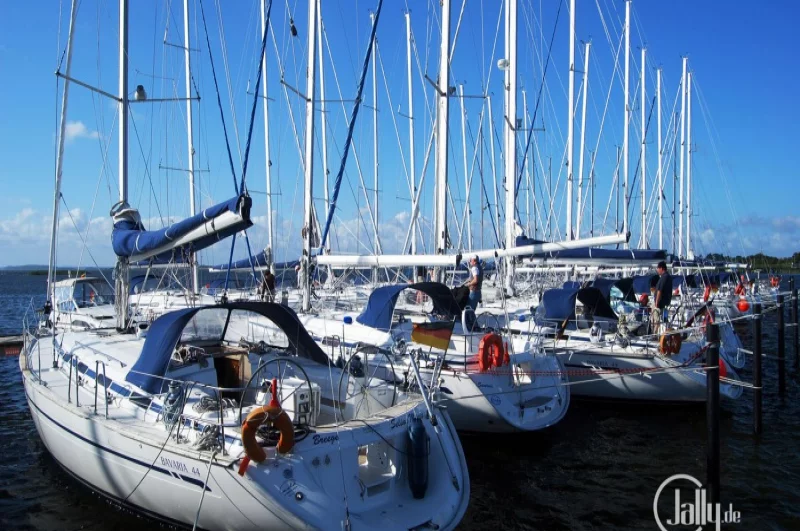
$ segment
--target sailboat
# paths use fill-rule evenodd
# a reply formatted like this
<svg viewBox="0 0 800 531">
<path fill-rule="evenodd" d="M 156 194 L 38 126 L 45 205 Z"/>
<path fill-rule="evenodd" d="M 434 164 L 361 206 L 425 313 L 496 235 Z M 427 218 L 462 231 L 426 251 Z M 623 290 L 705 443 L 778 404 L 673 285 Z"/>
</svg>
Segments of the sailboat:
<svg viewBox="0 0 800 531">
<path fill-rule="evenodd" d="M 240 302 L 190 307 L 165 313 L 149 324 L 133 321 L 127 300 L 129 263 L 193 251 L 250 226 L 250 198 L 244 193 L 213 207 L 213 223 L 201 213 L 164 229 L 147 231 L 127 199 L 127 86 L 128 0 L 120 0 L 120 84 L 118 102 L 120 117 L 120 201 L 115 207 L 114 249 L 118 257 L 115 279 L 116 328 L 82 331 L 52 325 L 24 332 L 24 349 L 19 360 L 26 396 L 34 423 L 47 450 L 65 471 L 98 493 L 136 511 L 171 524 L 204 529 L 376 529 L 454 529 L 466 510 L 470 488 L 464 455 L 450 418 L 424 394 L 405 392 L 386 382 L 371 382 L 369 403 L 342 390 L 364 384 L 361 378 L 331 365 L 290 308 L 274 303 Z M 78 1 L 72 3 L 66 67 L 69 72 Z M 309 20 L 313 20 L 320 0 L 309 0 Z"/>
</svg>

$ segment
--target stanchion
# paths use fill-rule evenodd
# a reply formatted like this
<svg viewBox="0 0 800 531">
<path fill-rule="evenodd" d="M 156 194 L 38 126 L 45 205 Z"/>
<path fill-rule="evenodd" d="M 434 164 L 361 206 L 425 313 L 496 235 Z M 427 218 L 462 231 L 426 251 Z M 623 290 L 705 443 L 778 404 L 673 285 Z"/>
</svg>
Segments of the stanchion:
<svg viewBox="0 0 800 531">
<path fill-rule="evenodd" d="M 778 376 L 779 395 L 782 396 L 785 394 L 785 331 L 784 304 L 784 295 L 779 293 L 776 297 L 777 307 L 777 340 Z"/>
<path fill-rule="evenodd" d="M 719 502 L 720 496 L 720 449 L 719 426 L 719 357 L 720 337 L 718 324 L 712 324 L 707 327 L 708 350 L 706 355 L 707 375 L 707 402 L 706 406 L 707 440 L 707 477 L 706 488 L 708 495 L 708 501 L 713 504 Z"/>
<path fill-rule="evenodd" d="M 760 435 L 762 431 L 762 344 L 761 346 L 762 334 L 761 330 L 762 324 L 761 303 L 757 302 L 753 304 L 753 363 L 754 381 L 753 404 L 753 427 L 755 435 Z"/>
<path fill-rule="evenodd" d="M 795 285 L 795 279 L 792 275 L 790 279 L 791 301 L 791 321 L 793 329 L 793 347 L 795 363 L 795 368 L 800 367 L 800 328 L 798 325 L 798 291 Z"/>
</svg>

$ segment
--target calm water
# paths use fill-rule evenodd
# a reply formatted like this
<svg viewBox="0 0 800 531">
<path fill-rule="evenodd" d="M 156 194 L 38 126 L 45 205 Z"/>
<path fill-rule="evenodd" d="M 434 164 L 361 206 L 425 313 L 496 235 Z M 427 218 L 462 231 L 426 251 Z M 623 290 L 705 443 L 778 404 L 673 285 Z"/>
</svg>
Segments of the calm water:
<svg viewBox="0 0 800 531">
<path fill-rule="evenodd" d="M 553 428 L 541 433 L 504 437 L 467 437 L 463 439 L 472 483 L 471 503 L 461 527 L 465 529 L 581 529 L 656 529 L 652 514 L 653 495 L 662 481 L 675 473 L 688 473 L 703 481 L 705 476 L 705 411 L 703 407 L 664 407 L 574 402 L 565 420 Z M 759 441 L 751 435 L 752 414 L 750 390 L 738 402 L 724 402 L 721 424 L 722 454 L 722 500 L 741 512 L 743 523 L 722 528 L 747 530 L 800 529 L 800 391 L 800 373 L 795 368 L 791 342 L 787 341 L 787 394 L 782 400 L 777 393 L 777 370 L 774 360 L 765 360 L 764 433 Z M 16 358 L 0 358 L 0 436 L 5 448 L 0 466 L 0 529 L 37 529 L 48 530 L 113 529 L 117 531 L 139 531 L 159 526 L 103 500 L 74 481 L 48 455 L 38 437 L 25 400 Z M 32 295 L 41 306 L 45 278 L 22 273 L 0 272 L 0 334 L 17 333 Z M 764 350 L 772 354 L 776 340 L 774 313 L 765 318 Z M 746 347 L 750 347 L 749 323 L 740 331 Z M 744 379 L 753 380 L 749 367 L 741 372 Z"/>
</svg>

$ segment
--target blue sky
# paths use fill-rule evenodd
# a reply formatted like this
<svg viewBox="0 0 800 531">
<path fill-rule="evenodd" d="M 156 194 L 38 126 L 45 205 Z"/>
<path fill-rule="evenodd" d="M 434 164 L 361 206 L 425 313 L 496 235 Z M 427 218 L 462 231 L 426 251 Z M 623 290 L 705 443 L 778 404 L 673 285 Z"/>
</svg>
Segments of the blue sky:
<svg viewBox="0 0 800 531">
<path fill-rule="evenodd" d="M 641 44 L 647 45 L 646 93 L 648 107 L 655 92 L 655 66 L 663 66 L 664 136 L 680 80 L 681 55 L 688 55 L 696 89 L 693 101 L 694 248 L 700 252 L 792 254 L 800 231 L 800 213 L 790 160 L 797 145 L 800 110 L 791 91 L 793 73 L 800 67 L 792 34 L 800 10 L 794 2 L 694 1 L 651 2 L 633 1 L 631 89 L 631 176 L 640 154 L 639 57 Z M 69 2 L 6 2 L 0 20 L 0 113 L 0 265 L 46 263 L 52 202 L 58 92 L 54 74 L 66 40 Z M 117 198 L 116 128 L 114 103 L 73 85 L 69 102 L 64 184 L 58 257 L 61 264 L 92 263 L 111 264 L 109 207 Z M 535 185 L 540 222 L 546 222 L 547 161 L 552 160 L 556 238 L 564 231 L 564 155 L 567 123 L 568 19 L 566 0 L 556 23 L 557 1 L 519 0 L 519 85 L 526 91 L 531 115 L 542 80 L 542 63 L 555 25 L 555 38 L 536 122 L 533 173 L 520 192 L 521 224 L 533 227 L 531 194 Z M 305 91 L 307 7 L 304 1 L 275 2 L 268 50 L 271 152 L 276 212 L 276 251 L 278 258 L 295 259 L 299 245 L 302 186 L 301 158 L 296 145 L 304 136 L 303 101 L 286 86 Z M 384 252 L 400 251 L 406 235 L 410 204 L 406 173 L 409 154 L 404 2 L 386 1 L 378 29 L 381 65 L 378 70 L 379 230 Z M 611 80 L 625 3 L 617 0 L 577 1 L 577 68 L 583 67 L 583 41 L 591 39 L 586 149 L 596 149 L 595 232 L 613 231 L 613 209 L 603 225 L 614 173 L 616 146 L 622 143 L 623 98 L 620 72 Z M 189 212 L 185 172 L 164 169 L 187 166 L 185 108 L 181 103 L 151 103 L 132 107 L 130 155 L 130 197 L 152 229 Z M 239 176 L 256 75 L 260 30 L 257 1 L 225 2 L 203 4 L 236 168 Z M 130 19 L 130 92 L 141 83 L 152 98 L 184 95 L 182 52 L 162 42 L 182 43 L 182 1 L 133 2 Z M 465 95 L 491 94 L 497 138 L 502 138 L 502 73 L 494 66 L 503 55 L 503 34 L 495 35 L 501 3 L 468 0 L 453 57 L 451 85 L 464 84 Z M 202 99 L 195 107 L 195 145 L 202 206 L 229 198 L 233 191 L 198 2 L 192 1 L 193 74 Z M 324 2 L 326 100 L 352 99 L 370 29 L 369 12 L 376 0 Z M 117 82 L 117 3 L 82 0 L 78 16 L 72 73 L 77 78 L 115 93 Z M 431 127 L 432 86 L 421 75 L 435 79 L 438 68 L 438 1 L 408 0 L 419 61 L 413 66 L 416 134 L 414 149 L 419 180 Z M 334 249 L 369 252 L 372 232 L 355 158 L 351 151 L 335 221 Z M 494 244 L 487 209 L 481 231 L 481 190 L 484 185 L 493 204 L 488 135 L 476 153 L 476 139 L 487 99 L 465 99 L 468 166 L 484 161 L 483 183 L 475 170 L 470 188 L 474 247 Z M 450 187 L 454 211 L 448 214 L 452 239 L 463 225 L 465 189 L 460 100 L 450 99 Z M 265 246 L 265 166 L 262 109 L 257 109 L 248 173 L 258 225 L 249 231 L 254 249 Z M 371 70 L 353 141 L 366 188 L 373 188 Z M 329 172 L 336 174 L 352 102 L 328 102 Z M 314 202 L 322 213 L 321 123 L 317 117 Z M 655 117 L 647 137 L 647 187 L 650 196 L 656 171 Z M 423 226 L 429 231 L 433 175 L 430 161 L 422 196 Z M 229 249 L 227 245 L 204 252 L 204 263 L 224 262 Z M 639 200 L 631 205 L 633 241 L 639 238 Z M 463 3 L 453 0 L 453 32 Z M 648 241 L 655 247 L 654 218 L 649 218 Z M 581 75 L 576 75 L 576 104 L 580 111 Z M 577 166 L 580 119 L 576 118 L 575 160 Z M 291 38 L 288 18 L 293 18 L 299 37 Z M 500 144 L 494 162 L 501 177 Z M 671 248 L 671 219 L 664 220 Z M 524 116 L 520 91 L 518 117 Z"/>
</svg>

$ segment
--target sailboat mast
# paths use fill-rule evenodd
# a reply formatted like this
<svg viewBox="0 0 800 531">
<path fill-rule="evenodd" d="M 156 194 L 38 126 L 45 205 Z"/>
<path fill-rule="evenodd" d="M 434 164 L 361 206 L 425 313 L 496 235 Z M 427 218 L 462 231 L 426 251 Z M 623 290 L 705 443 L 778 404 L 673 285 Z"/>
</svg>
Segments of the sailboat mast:
<svg viewBox="0 0 800 531">
<path fill-rule="evenodd" d="M 581 129 L 579 153 L 579 170 L 577 194 L 576 235 L 577 240 L 581 238 L 582 213 L 584 206 L 584 201 L 582 192 L 583 188 L 584 174 L 585 144 L 586 122 L 588 91 L 588 79 L 589 59 L 591 42 L 586 42 L 585 45 L 583 74 L 583 93 L 581 117 Z"/>
<path fill-rule="evenodd" d="M 517 144 L 516 146 L 517 103 L 517 0 L 506 0 L 505 21 L 506 25 L 505 56 L 507 63 L 505 70 L 506 105 L 505 114 L 505 143 L 504 147 L 505 161 L 505 185 L 506 189 L 505 206 L 505 245 L 508 250 L 514 246 L 516 191 Z M 513 279 L 514 273 L 513 258 L 508 258 L 506 262 L 506 272 L 505 287 L 509 294 L 513 294 Z"/>
<path fill-rule="evenodd" d="M 495 151 L 495 142 L 491 95 L 487 95 L 488 117 L 488 126 L 490 145 L 490 164 L 492 171 L 492 184 L 494 200 L 496 222 L 499 227 L 500 215 L 497 179 L 497 171 Z"/>
<path fill-rule="evenodd" d="M 466 223 L 467 240 L 465 248 L 471 250 L 472 246 L 471 220 L 469 174 L 467 156 L 466 133 L 466 118 L 465 101 L 463 88 L 463 84 L 459 84 L 459 93 L 461 117 L 461 130 L 462 152 L 464 172 L 466 216 L 465 225 Z"/>
<path fill-rule="evenodd" d="M 678 159 L 677 148 L 678 150 L 678 144 L 677 140 L 678 136 L 678 113 L 675 113 L 673 120 L 673 165 L 672 188 L 672 210 L 671 214 L 672 220 L 672 248 L 674 256 L 679 254 L 679 243 L 676 237 L 676 217 L 677 199 L 676 194 L 678 187 L 677 167 Z"/>
<path fill-rule="evenodd" d="M 119 51 L 118 120 L 119 124 L 118 145 L 118 160 L 119 196 L 120 206 L 126 206 L 128 201 L 128 110 L 129 102 L 127 93 L 128 79 L 128 0 L 119 0 Z M 117 321 L 116 326 L 118 330 L 126 330 L 128 326 L 129 309 L 128 302 L 128 267 L 127 258 L 118 258 L 115 282 L 115 310 Z"/>
<path fill-rule="evenodd" d="M 693 255 L 691 247 L 691 226 L 692 204 L 692 79 L 693 75 L 692 72 L 688 72 L 687 79 L 687 145 L 686 149 L 687 165 L 686 171 L 687 175 L 686 222 L 686 255 L 687 259 L 692 259 Z"/>
<path fill-rule="evenodd" d="M 55 187 L 48 269 L 47 300 L 54 302 L 55 267 L 56 255 L 56 243 L 61 195 L 61 188 L 63 169 L 63 156 L 66 137 L 65 133 L 67 120 L 67 107 L 70 82 L 72 55 L 72 48 L 78 0 L 73 0 L 71 4 L 70 22 L 66 48 L 65 79 L 61 105 L 60 126 L 58 141 L 58 153 L 56 162 L 55 181 Z"/>
<path fill-rule="evenodd" d="M 319 0 L 308 0 L 308 55 L 306 97 L 306 120 L 304 148 L 304 194 L 303 229 L 303 251 L 301 259 L 301 265 L 302 311 L 310 311 L 310 262 L 312 233 L 314 225 L 312 204 L 313 190 L 314 121 L 314 107 L 316 68 L 315 40 L 316 36 L 316 14 Z"/>
<path fill-rule="evenodd" d="M 531 178 L 530 173 L 530 155 L 529 150 L 526 150 L 524 155 L 525 161 L 524 165 L 526 177 L 525 200 L 526 232 L 526 234 L 531 234 L 530 222 L 532 217 L 529 209 L 530 203 Z M 526 90 L 522 88 L 523 106 L 523 118 L 524 130 L 528 131 L 531 126 L 529 123 L 529 115 Z"/>
<path fill-rule="evenodd" d="M 646 133 L 647 129 L 646 124 L 646 89 L 645 85 L 646 79 L 646 48 L 641 48 L 640 83 L 640 109 L 641 143 L 640 164 L 641 172 L 641 222 L 640 249 L 647 249 L 646 225 L 647 221 L 646 214 L 647 210 L 646 185 Z"/>
<path fill-rule="evenodd" d="M 679 193 L 678 202 L 679 220 L 678 242 L 676 248 L 679 255 L 683 252 L 684 218 L 684 184 L 685 154 L 686 115 L 686 93 L 687 71 L 687 64 L 688 58 L 683 57 L 683 65 L 681 86 L 681 111 L 680 154 L 679 185 Z"/>
<path fill-rule="evenodd" d="M 573 162 L 574 140 L 574 92 L 575 70 L 575 0 L 570 0 L 569 52 L 568 108 L 567 156 L 567 171 L 566 210 L 566 235 L 565 239 L 569 241 L 573 239 L 573 197 L 574 179 Z"/>
<path fill-rule="evenodd" d="M 406 24 L 407 54 L 408 104 L 409 136 L 410 178 L 412 206 L 411 211 L 416 213 L 416 178 L 415 155 L 414 115 L 413 98 L 412 59 L 412 39 L 410 15 L 410 11 L 406 11 L 405 16 Z M 411 254 L 417 254 L 417 225 L 416 216 L 412 217 L 411 236 Z"/>
<path fill-rule="evenodd" d="M 624 86 L 624 127 L 623 150 L 623 174 L 624 178 L 623 191 L 623 233 L 628 235 L 628 211 L 629 193 L 628 189 L 629 175 L 629 128 L 630 124 L 629 97 L 630 59 L 630 16 L 631 0 L 626 0 L 625 29 L 625 55 Z M 626 242 L 625 248 L 630 247 Z"/>
<path fill-rule="evenodd" d="M 372 84 L 373 130 L 373 200 L 374 210 L 373 225 L 374 239 L 373 243 L 374 247 L 373 251 L 377 255 L 380 251 L 378 242 L 379 240 L 378 231 L 379 221 L 379 204 L 378 193 L 379 180 L 378 127 L 378 113 L 377 90 L 377 36 L 372 43 Z M 370 16 L 373 26 L 375 23 L 375 14 L 370 12 Z M 373 270 L 374 275 L 378 270 Z"/>
<path fill-rule="evenodd" d="M 589 182 L 590 204 L 590 237 L 594 237 L 595 202 L 595 171 L 596 151 L 592 152 L 591 161 Z"/>
<path fill-rule="evenodd" d="M 327 125 L 327 120 L 324 66 L 323 43 L 323 29 L 321 11 L 321 4 L 317 10 L 317 35 L 318 49 L 320 97 L 319 100 L 319 108 L 322 132 L 321 138 L 323 173 L 324 199 L 325 211 L 327 212 L 330 206 L 329 189 L 329 178 L 330 172 L 328 164 Z"/>
<path fill-rule="evenodd" d="M 658 67 L 656 83 L 657 99 L 657 148 L 658 152 L 657 163 L 658 199 L 658 227 L 659 249 L 664 249 L 663 238 L 663 208 L 664 190 L 662 160 L 662 118 L 661 95 L 661 83 L 662 69 Z"/>
<path fill-rule="evenodd" d="M 196 215 L 196 192 L 194 158 L 195 151 L 193 141 L 193 116 L 191 86 L 192 88 L 191 67 L 190 38 L 189 27 L 189 0 L 184 0 L 183 4 L 184 12 L 184 45 L 185 67 L 185 89 L 187 121 L 187 138 L 188 160 L 189 188 L 189 204 L 190 216 Z M 195 255 L 192 260 L 191 267 L 191 273 L 192 279 L 191 288 L 193 294 L 197 294 L 199 286 L 199 278 L 197 256 Z"/>
<path fill-rule="evenodd" d="M 444 254 L 446 249 L 446 201 L 448 162 L 449 77 L 449 57 L 451 4 L 450 0 L 441 0 L 442 10 L 440 47 L 440 62 L 437 93 L 436 144 L 435 163 L 436 167 L 435 176 L 435 200 L 434 204 L 435 214 L 434 230 L 435 234 L 434 254 Z M 440 272 L 437 268 L 435 280 L 440 280 Z"/>
<path fill-rule="evenodd" d="M 267 265 L 270 267 L 273 261 L 274 240 L 272 194 L 271 158 L 270 153 L 269 118 L 269 107 L 267 73 L 267 54 L 265 53 L 262 58 L 262 76 L 263 104 L 264 137 L 265 147 L 265 156 L 267 223 Z M 268 0 L 262 0 L 261 5 L 261 20 L 262 36 L 266 31 L 266 4 Z"/>
<path fill-rule="evenodd" d="M 119 125 L 118 146 L 118 168 L 119 190 L 119 201 L 127 203 L 128 197 L 128 110 L 129 102 L 127 93 L 128 79 L 128 0 L 119 0 L 119 48 L 118 121 Z"/>
</svg>

